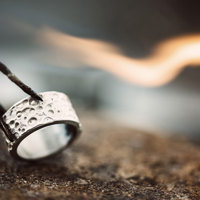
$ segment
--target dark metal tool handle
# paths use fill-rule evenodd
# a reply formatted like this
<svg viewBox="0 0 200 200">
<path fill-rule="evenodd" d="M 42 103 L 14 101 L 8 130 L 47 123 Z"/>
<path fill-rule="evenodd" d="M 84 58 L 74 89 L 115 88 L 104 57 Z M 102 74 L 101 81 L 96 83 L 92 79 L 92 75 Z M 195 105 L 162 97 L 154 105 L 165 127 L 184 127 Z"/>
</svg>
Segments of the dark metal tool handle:
<svg viewBox="0 0 200 200">
<path fill-rule="evenodd" d="M 3 74 L 7 76 L 9 80 L 11 80 L 13 82 L 19 87 L 26 93 L 31 96 L 31 97 L 40 101 L 42 101 L 41 97 L 34 91 L 28 86 L 21 81 L 15 74 L 13 74 L 7 66 L 0 62 L 0 70 Z M 2 116 L 5 112 L 4 106 L 0 105 L 0 116 Z"/>
</svg>

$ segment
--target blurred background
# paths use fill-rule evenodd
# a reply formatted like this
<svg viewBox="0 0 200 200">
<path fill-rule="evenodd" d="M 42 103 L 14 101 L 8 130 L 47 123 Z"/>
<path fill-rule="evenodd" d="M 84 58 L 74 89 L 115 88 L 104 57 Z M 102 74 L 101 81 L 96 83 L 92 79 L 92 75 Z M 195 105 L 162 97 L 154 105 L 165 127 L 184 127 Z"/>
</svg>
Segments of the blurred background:
<svg viewBox="0 0 200 200">
<path fill-rule="evenodd" d="M 26 83 L 30 85 L 38 92 L 53 90 L 65 92 L 71 97 L 74 104 L 78 107 L 99 112 L 108 119 L 113 119 L 123 124 L 144 130 L 185 135 L 196 140 L 200 139 L 200 67 L 200 28 L 199 24 L 200 20 L 199 8 L 200 4 L 198 0 L 187 1 L 169 0 L 126 0 L 122 1 L 118 0 L 84 0 L 30 1 L 20 0 L 16 1 L 6 0 L 0 0 L 0 60 L 12 69 L 14 73 Z M 26 95 L 1 74 L 0 83 L 1 91 L 0 100 L 2 104 L 8 107 Z"/>
</svg>

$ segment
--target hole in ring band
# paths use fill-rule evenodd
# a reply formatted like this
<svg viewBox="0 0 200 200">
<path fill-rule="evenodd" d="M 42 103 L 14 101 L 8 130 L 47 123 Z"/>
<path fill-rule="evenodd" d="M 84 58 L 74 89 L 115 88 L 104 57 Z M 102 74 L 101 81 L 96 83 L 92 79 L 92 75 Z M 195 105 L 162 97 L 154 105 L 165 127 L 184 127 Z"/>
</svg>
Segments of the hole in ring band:
<svg viewBox="0 0 200 200">
<path fill-rule="evenodd" d="M 36 131 L 32 133 L 23 139 L 19 144 L 17 148 L 17 153 L 21 158 L 26 159 L 32 160 L 39 159 L 46 157 L 57 152 L 67 146 L 73 137 L 73 135 L 76 131 L 74 127 L 72 125 L 60 124 L 52 124 L 54 125 L 47 126 Z"/>
</svg>

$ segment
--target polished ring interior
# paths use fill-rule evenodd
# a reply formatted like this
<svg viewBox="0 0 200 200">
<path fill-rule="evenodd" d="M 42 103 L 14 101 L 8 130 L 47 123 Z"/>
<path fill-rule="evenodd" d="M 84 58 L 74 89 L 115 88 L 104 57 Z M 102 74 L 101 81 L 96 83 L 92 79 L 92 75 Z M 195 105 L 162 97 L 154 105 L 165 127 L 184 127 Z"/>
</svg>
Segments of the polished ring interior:
<svg viewBox="0 0 200 200">
<path fill-rule="evenodd" d="M 39 101 L 29 98 L 24 99 L 13 106 L 3 115 L 1 122 L 4 130 L 9 152 L 16 158 L 27 160 L 36 160 L 47 157 L 58 152 L 66 147 L 73 142 L 76 137 L 80 134 L 80 123 L 78 118 L 75 112 L 69 99 L 65 94 L 58 92 L 45 92 L 40 94 L 43 100 L 44 101 Z"/>
</svg>

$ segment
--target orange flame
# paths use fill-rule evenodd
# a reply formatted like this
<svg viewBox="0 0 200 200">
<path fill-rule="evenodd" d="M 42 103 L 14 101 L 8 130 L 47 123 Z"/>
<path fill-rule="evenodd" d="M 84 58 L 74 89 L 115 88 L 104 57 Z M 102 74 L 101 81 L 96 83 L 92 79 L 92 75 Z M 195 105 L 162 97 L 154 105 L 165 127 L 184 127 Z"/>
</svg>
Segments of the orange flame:
<svg viewBox="0 0 200 200">
<path fill-rule="evenodd" d="M 105 70 L 122 78 L 127 81 L 145 86 L 159 86 L 169 82 L 177 76 L 183 68 L 189 65 L 196 65 L 200 64 L 200 35 L 191 35 L 178 37 L 162 42 L 156 47 L 151 55 L 143 59 L 136 59 L 128 57 L 122 54 L 118 48 L 102 41 L 91 39 L 86 39 L 72 36 L 50 29 L 43 29 L 39 34 L 40 42 L 45 43 L 51 50 L 52 56 L 48 56 L 45 60 L 58 66 L 76 66 L 87 65 Z"/>
</svg>

